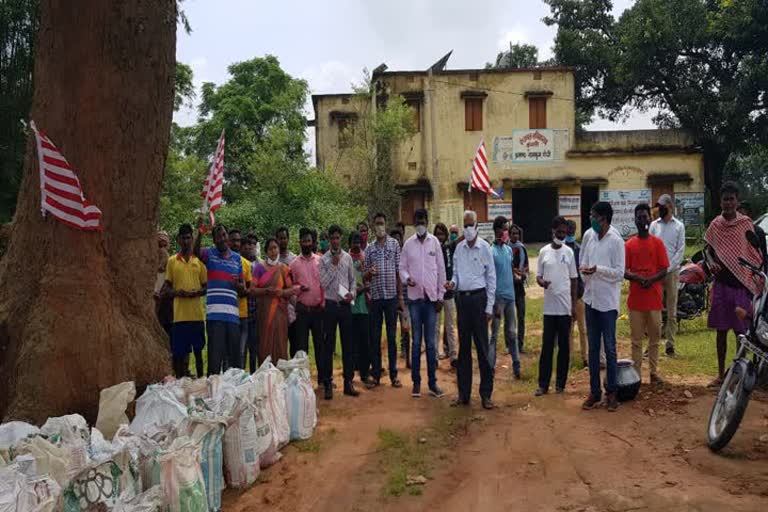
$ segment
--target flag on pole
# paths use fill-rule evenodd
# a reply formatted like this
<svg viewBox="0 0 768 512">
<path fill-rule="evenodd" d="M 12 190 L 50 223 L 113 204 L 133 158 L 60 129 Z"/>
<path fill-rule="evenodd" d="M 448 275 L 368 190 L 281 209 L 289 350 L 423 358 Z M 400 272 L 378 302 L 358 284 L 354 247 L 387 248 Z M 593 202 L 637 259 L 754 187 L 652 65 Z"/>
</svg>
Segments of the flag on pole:
<svg viewBox="0 0 768 512">
<path fill-rule="evenodd" d="M 35 134 L 39 165 L 41 197 L 41 210 L 44 218 L 47 212 L 61 222 L 73 228 L 81 230 L 101 230 L 101 210 L 86 200 L 79 180 L 74 171 L 63 155 L 45 134 L 36 127 L 33 120 L 30 125 Z"/>
<path fill-rule="evenodd" d="M 203 206 L 203 212 L 208 211 L 209 213 L 210 225 L 213 226 L 215 219 L 214 213 L 222 204 L 223 177 L 224 169 L 224 155 L 225 137 L 224 130 L 222 130 L 215 155 L 204 184 L 203 190 L 201 195 L 204 199 Z"/>
<path fill-rule="evenodd" d="M 476 189 L 492 195 L 498 198 L 498 195 L 491 185 L 488 169 L 486 147 L 483 139 L 479 144 L 473 163 L 470 181 L 469 190 Z"/>
</svg>

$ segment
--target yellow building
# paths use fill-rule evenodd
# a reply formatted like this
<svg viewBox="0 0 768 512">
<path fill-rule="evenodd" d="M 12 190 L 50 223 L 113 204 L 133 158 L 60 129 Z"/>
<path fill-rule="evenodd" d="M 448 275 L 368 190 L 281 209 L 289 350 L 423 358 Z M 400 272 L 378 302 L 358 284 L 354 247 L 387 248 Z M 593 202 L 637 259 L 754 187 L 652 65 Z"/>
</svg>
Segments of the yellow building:
<svg viewBox="0 0 768 512">
<path fill-rule="evenodd" d="M 384 65 L 374 70 L 371 81 L 380 98 L 400 94 L 413 109 L 418 132 L 399 148 L 393 160 L 393 171 L 401 199 L 401 220 L 411 225 L 414 208 L 428 207 L 432 223 L 460 224 L 464 209 L 475 209 L 482 223 L 491 223 L 496 215 L 504 215 L 523 228 L 527 242 L 549 240 L 551 219 L 558 214 L 574 219 L 583 230 L 589 225 L 589 207 L 598 200 L 610 200 L 615 210 L 614 224 L 628 236 L 633 229 L 632 211 L 637 202 L 653 202 L 663 193 L 673 194 L 678 204 L 677 215 L 689 224 L 700 222 L 704 204 L 703 157 L 689 134 L 676 130 L 577 132 L 575 128 L 574 69 L 559 67 L 501 70 L 444 70 L 446 57 L 428 71 L 387 71 Z M 357 166 L 347 150 L 346 129 L 357 122 L 361 111 L 376 108 L 373 102 L 350 94 L 313 95 L 317 166 L 352 184 Z M 492 185 L 502 196 L 499 200 L 468 188 L 472 163 L 481 140 L 485 141 Z M 489 235 L 490 224 L 483 224 L 482 230 Z"/>
</svg>

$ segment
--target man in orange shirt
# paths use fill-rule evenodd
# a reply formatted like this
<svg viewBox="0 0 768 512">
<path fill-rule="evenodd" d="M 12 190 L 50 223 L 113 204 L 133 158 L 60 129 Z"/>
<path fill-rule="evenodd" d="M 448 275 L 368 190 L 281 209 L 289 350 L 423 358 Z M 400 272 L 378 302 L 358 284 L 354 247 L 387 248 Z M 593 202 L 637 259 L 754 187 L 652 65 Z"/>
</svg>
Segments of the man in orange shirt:
<svg viewBox="0 0 768 512">
<path fill-rule="evenodd" d="M 635 209 L 635 224 L 639 233 L 625 243 L 625 279 L 630 281 L 628 301 L 632 347 L 632 356 L 635 367 L 642 379 L 641 368 L 643 356 L 642 341 L 648 333 L 648 352 L 651 384 L 662 384 L 657 372 L 659 339 L 661 334 L 662 288 L 661 282 L 666 275 L 669 264 L 667 253 L 662 240 L 649 234 L 651 219 L 651 212 L 649 204 L 638 204 Z"/>
</svg>

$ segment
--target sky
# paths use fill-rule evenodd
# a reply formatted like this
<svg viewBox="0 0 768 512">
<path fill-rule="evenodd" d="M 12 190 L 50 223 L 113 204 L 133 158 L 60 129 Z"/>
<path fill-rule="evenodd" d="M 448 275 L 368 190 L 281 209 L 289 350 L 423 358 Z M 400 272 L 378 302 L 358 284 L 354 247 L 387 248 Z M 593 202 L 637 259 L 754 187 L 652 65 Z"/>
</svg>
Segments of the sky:
<svg viewBox="0 0 768 512">
<path fill-rule="evenodd" d="M 551 57 L 556 27 L 548 27 L 540 20 L 550 12 L 542 0 L 389 0 L 385 2 L 369 0 L 283 0 L 279 2 L 250 0 L 185 0 L 182 4 L 192 27 L 191 35 L 178 30 L 177 60 L 191 65 L 197 90 L 203 82 L 223 83 L 228 79 L 227 67 L 232 63 L 270 54 L 275 55 L 287 72 L 308 82 L 311 94 L 351 92 L 351 84 L 362 81 L 364 68 L 372 69 L 385 62 L 390 70 L 425 70 L 449 51 L 454 50 L 446 69 L 481 68 L 512 42 L 533 44 L 538 47 L 540 60 Z M 652 128 L 651 114 L 635 114 L 624 123 L 617 124 L 604 120 L 597 120 L 587 127 L 594 130 Z M 176 114 L 175 120 L 182 125 L 194 124 L 197 116 L 194 109 L 186 108 Z M 632 0 L 614 0 L 614 14 L 618 15 L 631 4 Z M 307 115 L 312 118 L 311 103 L 307 103 Z"/>
</svg>

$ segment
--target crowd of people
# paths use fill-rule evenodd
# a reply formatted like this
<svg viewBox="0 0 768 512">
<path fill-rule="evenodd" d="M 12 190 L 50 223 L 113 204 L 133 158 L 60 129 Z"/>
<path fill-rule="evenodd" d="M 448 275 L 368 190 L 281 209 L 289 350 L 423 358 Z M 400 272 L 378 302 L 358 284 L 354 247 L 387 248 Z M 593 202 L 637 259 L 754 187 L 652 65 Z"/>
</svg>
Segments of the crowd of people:
<svg viewBox="0 0 768 512">
<path fill-rule="evenodd" d="M 351 234 L 334 225 L 322 233 L 304 226 L 299 232 L 300 255 L 289 251 L 289 229 L 281 228 L 264 243 L 261 260 L 257 236 L 219 225 L 212 228 L 213 247 L 201 248 L 202 236 L 187 223 L 178 229 L 178 253 L 168 256 L 170 237 L 160 234 L 161 261 L 156 292 L 158 316 L 170 339 L 175 375 L 187 375 L 190 354 L 194 354 L 197 377 L 203 375 L 202 351 L 207 342 L 208 375 L 233 367 L 254 369 L 269 356 L 275 362 L 309 349 L 312 338 L 319 388 L 327 400 L 334 398 L 333 365 L 339 336 L 344 395 L 358 397 L 355 378 L 368 390 L 380 386 L 385 375 L 394 389 L 403 387 L 398 375 L 398 351 L 411 373 L 413 398 L 422 396 L 422 354 L 426 362 L 427 392 L 438 399 L 444 395 L 437 378 L 438 360 L 448 359 L 457 379 L 458 395 L 452 405 L 461 406 L 470 403 L 473 375 L 472 348 L 474 344 L 480 379 L 479 394 L 483 408 L 491 409 L 498 345 L 502 332 L 514 379 L 521 379 L 521 353 L 525 352 L 526 291 L 530 268 L 522 230 L 504 217 L 494 219 L 492 244 L 480 237 L 476 212 L 465 211 L 462 228 L 437 223 L 430 234 L 428 211 L 418 208 L 412 218 L 415 233 L 406 239 L 402 223 L 389 230 L 385 214 L 375 213 L 371 226 L 362 221 Z M 675 347 L 678 277 L 685 249 L 685 226 L 674 214 L 674 201 L 665 193 L 652 205 L 639 203 L 633 211 L 637 234 L 626 241 L 612 224 L 613 210 L 609 202 L 595 202 L 590 211 L 590 228 L 577 243 L 575 222 L 557 215 L 551 222 L 552 240 L 539 251 L 534 282 L 543 289 L 543 328 L 536 397 L 549 393 L 554 365 L 555 393 L 563 393 L 568 380 L 574 328 L 578 329 L 580 358 L 590 375 L 590 392 L 582 407 L 589 410 L 604 404 L 609 412 L 618 409 L 616 324 L 620 313 L 623 281 L 629 281 L 628 304 L 632 359 L 639 375 L 646 355 L 651 385 L 664 384 L 659 374 L 659 348 L 663 336 L 667 356 L 675 357 Z M 707 266 L 715 277 L 708 326 L 717 331 L 717 352 L 721 379 L 724 371 L 727 331 L 742 333 L 746 328 L 744 316 L 735 314 L 737 308 L 748 314 L 755 283 L 738 263 L 739 255 L 759 264 L 761 255 L 747 243 L 743 232 L 754 229 L 751 220 L 739 212 L 739 188 L 728 182 L 721 189 L 721 214 L 709 225 L 705 237 Z M 382 334 L 386 337 L 387 367 L 382 362 Z M 396 342 L 400 323 L 400 345 Z"/>
</svg>

